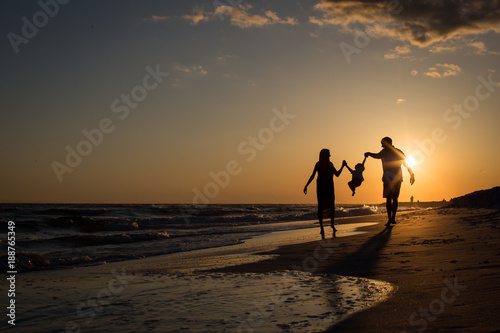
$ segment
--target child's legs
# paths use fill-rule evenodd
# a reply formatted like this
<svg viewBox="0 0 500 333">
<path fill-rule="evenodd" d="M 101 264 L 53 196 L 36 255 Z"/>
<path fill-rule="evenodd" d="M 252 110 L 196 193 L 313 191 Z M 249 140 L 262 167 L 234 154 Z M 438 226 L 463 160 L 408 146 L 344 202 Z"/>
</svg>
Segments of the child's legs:
<svg viewBox="0 0 500 333">
<path fill-rule="evenodd" d="M 351 190 L 351 191 L 355 191 L 355 186 L 356 188 L 354 181 L 350 181 L 349 180 L 348 185 Z"/>
</svg>

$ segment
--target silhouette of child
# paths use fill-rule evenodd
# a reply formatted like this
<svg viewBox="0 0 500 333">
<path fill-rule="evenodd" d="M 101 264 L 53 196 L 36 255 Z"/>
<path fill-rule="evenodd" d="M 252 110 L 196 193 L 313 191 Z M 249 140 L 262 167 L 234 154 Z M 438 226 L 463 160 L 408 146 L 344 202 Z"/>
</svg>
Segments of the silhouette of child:
<svg viewBox="0 0 500 333">
<path fill-rule="evenodd" d="M 352 169 L 346 164 L 346 166 L 351 173 L 352 175 L 352 179 L 348 184 L 348 185 L 352 191 L 352 196 L 354 196 L 356 187 L 359 187 L 364 180 L 363 176 L 362 174 L 365 169 L 364 164 L 366 160 L 366 156 L 362 163 L 357 163 L 354 170 Z"/>
</svg>

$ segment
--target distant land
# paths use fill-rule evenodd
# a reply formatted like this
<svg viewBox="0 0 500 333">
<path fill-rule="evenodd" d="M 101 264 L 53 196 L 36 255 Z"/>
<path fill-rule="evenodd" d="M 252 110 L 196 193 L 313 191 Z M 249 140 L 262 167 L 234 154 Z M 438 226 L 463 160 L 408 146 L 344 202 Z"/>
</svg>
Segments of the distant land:
<svg viewBox="0 0 500 333">
<path fill-rule="evenodd" d="M 450 208 L 477 208 L 496 209 L 500 209 L 500 186 L 497 186 L 490 189 L 476 191 L 459 197 L 453 198 L 448 201 L 444 200 L 440 201 L 416 201 L 412 202 L 408 201 L 399 201 L 400 206 L 420 208 L 439 208 L 443 207 Z M 384 203 L 372 204 L 372 206 L 385 207 L 385 201 Z M 339 206 L 343 206 L 340 203 Z"/>
<path fill-rule="evenodd" d="M 500 209 L 500 186 L 489 189 L 476 191 L 466 195 L 459 197 L 451 199 L 447 207 L 454 208 L 479 208 Z"/>
</svg>

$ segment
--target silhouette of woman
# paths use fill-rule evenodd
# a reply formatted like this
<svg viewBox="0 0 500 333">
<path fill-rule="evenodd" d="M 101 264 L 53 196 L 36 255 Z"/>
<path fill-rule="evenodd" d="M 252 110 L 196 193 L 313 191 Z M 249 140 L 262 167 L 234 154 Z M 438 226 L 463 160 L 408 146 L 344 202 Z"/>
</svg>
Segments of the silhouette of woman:
<svg viewBox="0 0 500 333">
<path fill-rule="evenodd" d="M 323 209 L 328 207 L 330 211 L 331 225 L 334 237 L 337 230 L 334 225 L 335 209 L 334 205 L 335 199 L 333 177 L 333 174 L 338 178 L 347 162 L 344 159 L 341 169 L 337 171 L 330 159 L 330 153 L 329 149 L 321 149 L 319 156 L 319 160 L 315 165 L 313 172 L 304 188 L 304 193 L 307 194 L 307 187 L 312 181 L 318 172 L 317 183 L 318 218 L 319 219 L 321 231 L 319 232 L 324 240 L 323 215 Z"/>
</svg>

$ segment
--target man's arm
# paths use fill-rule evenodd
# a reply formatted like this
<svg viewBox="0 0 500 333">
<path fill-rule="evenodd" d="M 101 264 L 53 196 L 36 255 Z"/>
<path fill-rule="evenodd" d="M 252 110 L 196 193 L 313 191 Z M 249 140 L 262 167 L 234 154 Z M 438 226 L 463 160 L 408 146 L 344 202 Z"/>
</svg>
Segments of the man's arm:
<svg viewBox="0 0 500 333">
<path fill-rule="evenodd" d="M 414 174 L 411 167 L 407 164 L 406 159 L 405 161 L 404 159 L 403 164 L 406 168 L 408 171 L 410 175 L 410 184 L 413 185 L 415 181 L 415 179 Z"/>
<path fill-rule="evenodd" d="M 377 158 L 375 159 L 380 159 L 379 153 L 375 153 L 365 152 L 364 156 L 366 157 L 364 158 L 368 157 Z"/>
</svg>

